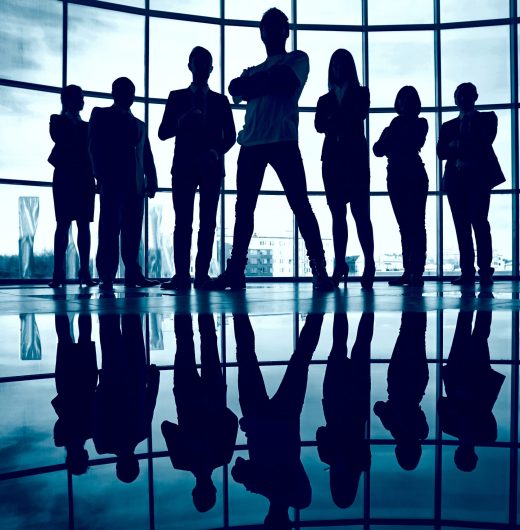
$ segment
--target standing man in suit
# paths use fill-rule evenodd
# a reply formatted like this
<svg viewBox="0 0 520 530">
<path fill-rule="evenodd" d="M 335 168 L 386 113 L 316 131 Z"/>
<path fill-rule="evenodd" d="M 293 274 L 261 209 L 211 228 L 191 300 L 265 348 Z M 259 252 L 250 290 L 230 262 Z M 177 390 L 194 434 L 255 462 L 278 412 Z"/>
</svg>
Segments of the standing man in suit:
<svg viewBox="0 0 520 530">
<path fill-rule="evenodd" d="M 262 64 L 245 69 L 241 76 L 231 81 L 229 91 L 235 103 L 247 101 L 244 129 L 238 134 L 238 142 L 241 146 L 237 170 L 237 195 L 232 252 L 225 271 L 215 280 L 208 283 L 208 290 L 222 290 L 229 288 L 236 290 L 244 289 L 248 248 L 254 229 L 254 214 L 266 167 L 269 163 L 277 174 L 299 226 L 301 233 L 306 245 L 312 271 L 314 289 L 322 291 L 333 291 L 334 286 L 326 271 L 324 253 L 319 227 L 308 198 L 305 173 L 298 142 L 298 101 L 307 79 L 309 71 L 309 58 L 303 51 L 286 52 L 286 42 L 289 35 L 289 24 L 287 16 L 277 8 L 271 8 L 263 16 L 260 22 L 260 34 L 266 49 L 267 58 Z"/>
<path fill-rule="evenodd" d="M 230 105 L 227 97 L 210 90 L 208 86 L 208 79 L 213 69 L 211 52 L 197 45 L 190 54 L 188 66 L 193 76 L 193 82 L 188 88 L 170 92 L 159 132 L 159 139 L 164 140 L 176 137 L 175 149 L 172 170 L 172 189 L 173 205 L 175 213 L 174 246 L 175 275 L 168 281 L 161 285 L 161 289 L 182 290 L 191 288 L 190 265 L 190 253 L 195 193 L 198 187 L 200 196 L 199 225 L 194 287 L 199 288 L 208 281 L 216 223 L 217 210 L 222 180 L 225 174 L 224 165 L 224 154 L 235 144 L 236 134 Z"/>
<path fill-rule="evenodd" d="M 119 237 L 121 234 L 121 253 L 125 269 L 125 287 L 149 287 L 159 283 L 144 277 L 138 259 L 144 210 L 144 197 L 154 198 L 157 188 L 157 175 L 151 150 L 144 123 L 133 116 L 130 110 L 135 98 L 135 87 L 130 79 L 123 77 L 115 80 L 112 85 L 113 105 L 107 108 L 94 108 L 91 114 L 89 132 L 89 146 L 95 175 L 100 192 L 100 205 L 99 238 L 96 263 L 101 281 L 100 288 L 104 290 L 111 290 L 118 266 L 119 256 Z"/>
<path fill-rule="evenodd" d="M 472 227 L 475 234 L 477 249 L 477 260 L 481 285 L 491 285 L 494 270 L 491 265 L 492 259 L 492 246 L 490 228 L 488 217 L 491 189 L 505 181 L 504 176 L 492 146 L 497 132 L 497 115 L 493 112 L 480 112 L 475 109 L 475 103 L 478 97 L 477 88 L 471 83 L 463 83 L 457 87 L 454 96 L 456 104 L 460 111 L 459 117 L 444 123 L 441 128 L 437 148 L 439 158 L 446 161 L 442 186 L 447 194 L 453 217 L 459 247 L 461 276 L 451 282 L 456 285 L 473 285 L 475 280 L 475 255 L 472 236 Z"/>
</svg>

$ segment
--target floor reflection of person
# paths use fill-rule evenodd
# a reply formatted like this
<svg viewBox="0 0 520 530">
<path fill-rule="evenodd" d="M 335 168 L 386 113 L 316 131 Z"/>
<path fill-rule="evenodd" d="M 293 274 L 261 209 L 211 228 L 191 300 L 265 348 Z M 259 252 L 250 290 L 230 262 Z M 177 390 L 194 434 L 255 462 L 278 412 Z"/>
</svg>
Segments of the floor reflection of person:
<svg viewBox="0 0 520 530">
<path fill-rule="evenodd" d="M 380 419 L 384 427 L 389 431 L 396 442 L 395 452 L 399 465 L 406 470 L 412 470 L 416 468 L 420 460 L 422 453 L 421 441 L 427 438 L 429 429 L 425 415 L 420 405 L 429 379 L 425 340 L 427 317 L 426 312 L 403 312 L 399 334 L 389 363 L 387 380 L 388 386 L 388 401 L 377 401 L 374 406 L 374 412 Z"/>
<path fill-rule="evenodd" d="M 255 350 L 255 337 L 248 315 L 235 314 L 234 327 L 237 349 L 239 401 L 243 416 L 239 424 L 246 435 L 249 460 L 238 456 L 231 471 L 234 480 L 244 485 L 247 490 L 265 496 L 269 502 L 269 510 L 265 520 L 265 527 L 279 530 L 293 527 L 288 512 L 289 507 L 303 509 L 310 505 L 312 493 L 309 479 L 301 461 L 300 417 L 306 392 L 309 365 L 318 342 L 323 318 L 323 314 L 308 314 L 280 386 L 271 399 L 267 393 Z"/>
<path fill-rule="evenodd" d="M 456 466 L 463 471 L 472 471 L 477 465 L 478 457 L 475 451 L 475 444 L 495 442 L 497 438 L 497 423 L 492 411 L 504 380 L 505 376 L 491 368 L 488 342 L 492 318 L 492 311 L 477 311 L 474 328 L 472 332 L 473 311 L 460 311 L 457 320 L 455 332 L 447 363 L 442 367 L 441 374 L 446 395 L 438 400 L 438 412 L 441 430 L 445 433 L 459 439 L 459 446 L 455 452 L 454 458 Z"/>
<path fill-rule="evenodd" d="M 358 486 L 362 472 L 369 470 L 371 462 L 370 445 L 366 436 L 366 425 L 370 411 L 370 349 L 374 324 L 374 313 L 362 313 L 350 359 L 347 354 L 348 322 L 346 313 L 334 313 L 332 348 L 328 358 L 323 387 L 323 407 L 326 425 L 319 427 L 316 433 L 318 453 L 321 460 L 330 466 L 330 487 L 333 500 L 338 507 L 346 508 L 352 505 L 356 497 Z"/>
<path fill-rule="evenodd" d="M 147 366 L 145 352 L 141 316 L 136 314 L 123 315 L 101 314 L 99 318 L 99 329 L 102 354 L 102 366 L 95 398 L 94 419 L 94 442 L 98 454 L 116 454 L 116 475 L 121 481 L 129 483 L 134 481 L 139 474 L 139 463 L 135 451 L 136 446 L 149 436 L 159 385 L 159 371 L 155 365 Z"/>
<path fill-rule="evenodd" d="M 79 315 L 78 319 L 79 335 L 75 343 L 71 331 L 71 323 L 67 314 L 60 315 L 55 314 L 55 324 L 58 342 L 57 347 L 55 377 L 57 395 L 51 403 L 58 417 L 54 427 L 54 440 L 57 447 L 65 447 L 67 453 L 66 464 L 71 473 L 75 475 L 84 474 L 88 468 L 89 455 L 84 446 L 87 440 L 93 437 L 93 405 L 98 376 L 95 344 L 91 339 L 92 324 L 90 315 Z"/>
<path fill-rule="evenodd" d="M 174 366 L 174 393 L 177 409 L 178 424 L 164 420 L 161 426 L 173 467 L 193 473 L 196 483 L 192 493 L 194 505 L 199 512 L 206 512 L 216 504 L 216 489 L 212 480 L 212 472 L 217 468 L 229 463 L 232 458 L 238 430 L 238 418 L 226 405 L 226 385 L 220 362 L 214 319 L 212 314 L 201 314 L 198 318 L 201 346 L 201 371 L 200 376 L 197 369 L 193 336 L 192 319 L 191 314 L 176 314 L 174 318 L 177 347 Z"/>
</svg>

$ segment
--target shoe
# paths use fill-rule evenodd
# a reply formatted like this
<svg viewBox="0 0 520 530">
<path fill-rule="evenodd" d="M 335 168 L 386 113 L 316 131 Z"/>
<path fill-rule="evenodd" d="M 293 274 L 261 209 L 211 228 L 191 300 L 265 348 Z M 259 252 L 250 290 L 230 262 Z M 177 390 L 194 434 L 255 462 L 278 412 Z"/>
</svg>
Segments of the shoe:
<svg viewBox="0 0 520 530">
<path fill-rule="evenodd" d="M 113 291 L 113 281 L 111 280 L 101 280 L 101 281 L 99 284 L 99 290 L 102 291 Z"/>
<path fill-rule="evenodd" d="M 80 269 L 78 277 L 79 283 L 81 288 L 84 284 L 87 287 L 92 287 L 98 284 L 98 282 L 92 279 L 89 270 L 84 271 Z"/>
<path fill-rule="evenodd" d="M 48 284 L 49 287 L 53 288 L 57 288 L 64 287 L 65 285 L 65 281 L 66 280 L 62 279 L 53 278 Z"/>
<path fill-rule="evenodd" d="M 488 275 L 490 276 L 480 276 L 480 285 L 486 287 L 492 286 L 494 283 L 492 276 Z"/>
<path fill-rule="evenodd" d="M 408 285 L 411 286 L 421 287 L 424 286 L 424 280 L 422 276 L 423 275 L 418 273 L 416 274 L 412 273 L 409 280 Z"/>
<path fill-rule="evenodd" d="M 200 288 L 203 290 L 212 291 L 220 291 L 228 289 L 233 290 L 243 290 L 246 288 L 245 273 L 245 266 L 239 267 L 231 258 L 227 260 L 227 265 L 225 271 L 216 278 L 207 280 Z"/>
<path fill-rule="evenodd" d="M 157 280 L 148 279 L 143 276 L 135 278 L 125 278 L 124 284 L 126 288 L 147 287 L 151 287 L 159 285 L 160 282 Z"/>
<path fill-rule="evenodd" d="M 365 268 L 361 277 L 361 285 L 362 289 L 369 290 L 373 288 L 373 284 L 375 275 L 375 262 L 370 264 L 365 264 Z"/>
<path fill-rule="evenodd" d="M 211 278 L 207 275 L 203 276 L 195 276 L 194 283 L 194 289 L 199 290 L 204 290 L 204 288 L 205 284 L 211 281 Z"/>
<path fill-rule="evenodd" d="M 314 290 L 324 292 L 329 292 L 334 291 L 335 285 L 332 280 L 328 275 L 326 269 L 326 263 L 324 258 L 317 258 L 315 259 L 310 259 L 309 261 L 313 276 L 312 281 Z"/>
<path fill-rule="evenodd" d="M 337 288 L 339 285 L 342 280 L 346 283 L 349 272 L 349 267 L 347 263 L 342 263 L 344 264 L 339 264 L 335 266 L 331 279 L 333 283 Z"/>
<path fill-rule="evenodd" d="M 191 277 L 182 278 L 175 274 L 170 280 L 165 282 L 161 283 L 160 288 L 163 290 L 191 290 Z"/>
<path fill-rule="evenodd" d="M 475 276 L 473 275 L 462 275 L 451 281 L 452 286 L 453 285 L 466 286 L 470 286 L 474 285 L 475 281 Z"/>
<path fill-rule="evenodd" d="M 390 286 L 401 286 L 408 285 L 410 282 L 411 278 L 411 274 L 406 272 L 404 272 L 402 276 L 390 279 L 388 282 L 389 287 Z"/>
</svg>

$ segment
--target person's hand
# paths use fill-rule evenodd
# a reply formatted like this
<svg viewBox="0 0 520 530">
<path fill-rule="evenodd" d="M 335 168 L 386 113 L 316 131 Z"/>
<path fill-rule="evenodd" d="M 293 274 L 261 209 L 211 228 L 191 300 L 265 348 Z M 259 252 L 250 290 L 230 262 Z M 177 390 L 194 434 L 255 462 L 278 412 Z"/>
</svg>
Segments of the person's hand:
<svg viewBox="0 0 520 530">
<path fill-rule="evenodd" d="M 202 119 L 202 111 L 196 107 L 192 107 L 192 108 L 183 114 L 179 117 L 178 122 L 179 127 L 184 127 L 198 121 Z"/>
<path fill-rule="evenodd" d="M 157 191 L 158 190 L 154 188 L 152 189 L 147 189 L 146 192 L 146 196 L 151 199 L 153 199 L 154 198 Z"/>
</svg>

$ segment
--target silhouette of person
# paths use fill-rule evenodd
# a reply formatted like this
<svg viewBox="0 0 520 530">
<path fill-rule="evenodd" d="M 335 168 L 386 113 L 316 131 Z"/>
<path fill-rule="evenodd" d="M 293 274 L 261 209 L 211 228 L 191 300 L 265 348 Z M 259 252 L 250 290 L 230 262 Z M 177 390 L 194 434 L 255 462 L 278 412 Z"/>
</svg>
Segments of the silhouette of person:
<svg viewBox="0 0 520 530">
<path fill-rule="evenodd" d="M 234 480 L 244 485 L 248 490 L 266 497 L 270 503 L 269 510 L 264 523 L 266 528 L 279 529 L 292 528 L 288 513 L 289 507 L 302 509 L 310 505 L 312 493 L 310 482 L 301 461 L 300 417 L 306 392 L 309 365 L 319 339 L 323 318 L 323 314 L 308 314 L 283 378 L 277 391 L 272 398 L 268 397 L 256 354 L 254 333 L 248 315 L 234 314 L 234 327 L 237 349 L 239 401 L 243 417 L 240 421 L 240 427 L 246 433 L 249 461 L 238 456 L 231 471 Z"/>
<path fill-rule="evenodd" d="M 57 347 L 55 377 L 57 395 L 51 402 L 58 417 L 54 427 L 54 439 L 56 447 L 66 447 L 66 466 L 74 476 L 84 474 L 88 468 L 89 455 L 84 446 L 87 440 L 93 437 L 93 406 L 98 377 L 95 343 L 91 339 L 91 333 L 92 325 L 91 316 L 82 314 L 78 316 L 79 336 L 76 344 L 71 333 L 71 324 L 67 315 L 55 314 L 55 326 L 58 340 Z"/>
<path fill-rule="evenodd" d="M 313 286 L 316 290 L 333 291 L 333 285 L 326 271 L 324 253 L 318 224 L 307 195 L 305 172 L 298 144 L 298 101 L 308 76 L 309 68 L 308 56 L 302 51 L 285 52 L 286 41 L 289 35 L 289 24 L 286 15 L 275 7 L 265 12 L 260 22 L 260 34 L 266 49 L 267 59 L 259 65 L 245 69 L 241 76 L 231 81 L 229 91 L 235 103 L 247 101 L 244 129 L 238 133 L 238 142 L 241 146 L 237 170 L 237 195 L 232 252 L 225 271 L 215 280 L 206 284 L 209 290 L 244 289 L 248 247 L 254 230 L 254 213 L 267 164 L 271 165 L 279 178 L 306 245 L 313 277 Z"/>
<path fill-rule="evenodd" d="M 422 286 L 426 257 L 426 236 L 425 217 L 428 188 L 428 177 L 419 153 L 425 142 L 429 124 L 426 119 L 418 116 L 421 110 L 421 101 L 415 88 L 411 86 L 403 86 L 396 96 L 394 107 L 398 115 L 383 131 L 380 138 L 373 146 L 375 156 L 388 158 L 387 177 L 388 192 L 401 235 L 404 274 L 400 277 L 391 279 L 388 283 L 393 286 L 409 285 Z"/>
<path fill-rule="evenodd" d="M 437 156 L 446 162 L 442 184 L 443 189 L 447 194 L 454 222 L 460 254 L 461 276 L 451 282 L 456 285 L 473 285 L 475 280 L 475 255 L 472 236 L 473 228 L 477 249 L 477 260 L 481 285 L 488 286 L 493 283 L 492 246 L 490 227 L 488 220 L 491 189 L 506 180 L 492 146 L 497 132 L 497 115 L 493 112 L 480 112 L 475 109 L 475 103 L 478 97 L 477 88 L 471 83 L 463 83 L 457 87 L 454 94 L 455 102 L 460 111 L 459 117 L 442 124 L 437 145 Z"/>
<path fill-rule="evenodd" d="M 177 407 L 178 425 L 165 420 L 161 426 L 173 467 L 192 472 L 197 482 L 192 492 L 194 506 L 200 512 L 206 512 L 214 506 L 216 501 L 216 489 L 212 480 L 212 471 L 230 462 L 232 458 L 238 430 L 238 418 L 226 405 L 226 384 L 220 363 L 213 314 L 200 314 L 198 318 L 201 344 L 201 375 L 197 370 L 193 337 L 192 318 L 190 314 L 176 314 L 174 318 L 177 347 L 174 366 L 174 386 L 173 391 Z"/>
<path fill-rule="evenodd" d="M 318 133 L 325 133 L 321 159 L 323 180 L 327 202 L 332 215 L 335 264 L 332 280 L 337 287 L 342 279 L 346 281 L 349 271 L 348 266 L 345 260 L 348 235 L 346 216 L 348 202 L 356 224 L 360 243 L 363 251 L 365 264 L 361 280 L 362 288 L 372 289 L 375 272 L 373 231 L 370 216 L 370 178 L 368 145 L 364 133 L 364 121 L 368 116 L 370 100 L 369 88 L 360 86 L 354 60 L 350 52 L 344 49 L 338 49 L 331 56 L 328 73 L 329 92 L 319 98 L 315 118 L 315 127 Z"/>
<path fill-rule="evenodd" d="M 89 131 L 91 156 L 95 175 L 100 191 L 99 240 L 96 259 L 96 263 L 101 281 L 100 289 L 111 290 L 118 266 L 119 256 L 119 237 L 121 234 L 121 254 L 125 268 L 125 287 L 149 287 L 158 283 L 143 276 L 138 259 L 144 209 L 144 197 L 154 198 L 157 188 L 157 175 L 151 150 L 144 123 L 133 116 L 130 110 L 135 94 L 135 86 L 128 78 L 122 77 L 115 80 L 112 85 L 113 105 L 107 108 L 94 108 L 91 115 Z"/>
<path fill-rule="evenodd" d="M 175 213 L 174 248 L 175 274 L 171 280 L 162 284 L 161 289 L 183 290 L 191 288 L 190 267 L 190 254 L 195 193 L 198 187 L 200 200 L 198 237 L 194 287 L 199 289 L 209 279 L 208 275 L 212 253 L 216 222 L 217 209 L 222 181 L 224 174 L 224 154 L 235 144 L 236 134 L 230 105 L 226 96 L 212 91 L 208 86 L 208 79 L 213 69 L 211 53 L 204 48 L 197 45 L 190 54 L 188 66 L 193 76 L 193 81 L 189 88 L 170 92 L 159 131 L 160 140 L 176 137 L 174 160 L 172 168 L 172 194 Z"/>
<path fill-rule="evenodd" d="M 473 311 L 460 311 L 457 320 L 455 332 L 447 363 L 441 368 L 441 376 L 444 383 L 446 397 L 441 397 L 438 402 L 438 412 L 441 430 L 445 433 L 458 438 L 460 445 L 455 451 L 454 460 L 456 465 L 460 470 L 469 472 L 475 469 L 478 459 L 475 450 L 475 444 L 495 442 L 497 438 L 497 423 L 492 411 L 504 380 L 505 376 L 491 368 L 488 341 L 491 325 L 492 315 L 491 311 L 477 311 L 474 328 L 472 332 Z"/>
<path fill-rule="evenodd" d="M 427 317 L 425 312 L 403 312 L 399 333 L 388 368 L 388 400 L 376 402 L 373 409 L 375 414 L 379 417 L 384 427 L 389 431 L 396 442 L 395 452 L 399 465 L 406 470 L 413 470 L 418 466 L 422 452 L 421 441 L 427 438 L 429 430 L 425 415 L 420 406 L 429 378 L 426 354 L 425 338 Z"/>
<path fill-rule="evenodd" d="M 50 118 L 50 135 L 55 144 L 48 159 L 49 163 L 54 167 L 53 181 L 52 185 L 55 215 L 57 224 L 54 239 L 54 267 L 52 281 L 48 284 L 55 289 L 65 284 L 66 275 L 65 264 L 65 257 L 68 244 L 71 222 L 76 221 L 78 232 L 78 248 L 80 260 L 79 281 L 89 287 L 95 285 L 91 277 L 89 267 L 90 243 L 90 232 L 89 223 L 93 221 L 94 212 L 95 184 L 88 148 L 88 124 L 81 119 L 80 112 L 84 107 L 83 89 L 75 85 L 67 85 L 61 92 L 62 114 L 53 114 Z"/>
<path fill-rule="evenodd" d="M 139 314 L 99 314 L 99 329 L 102 354 L 102 368 L 95 397 L 94 422 L 94 434 L 93 438 L 96 450 L 100 454 L 116 454 L 116 473 L 119 480 L 128 483 L 133 482 L 139 475 L 139 463 L 134 451 L 137 445 L 150 436 L 151 427 L 159 386 L 159 369 L 154 365 L 146 366 L 146 360 L 141 318 Z"/>
<path fill-rule="evenodd" d="M 362 472 L 370 470 L 371 458 L 370 445 L 366 437 L 366 425 L 370 411 L 370 349 L 374 324 L 374 313 L 362 313 L 350 360 L 347 355 L 348 322 L 346 313 L 335 313 L 333 327 L 333 345 L 327 363 L 323 386 L 323 407 L 326 425 L 318 428 L 316 434 L 318 453 L 321 460 L 330 466 L 330 488 L 333 501 L 339 508 L 349 508 L 355 500 L 360 479 Z"/>
</svg>

